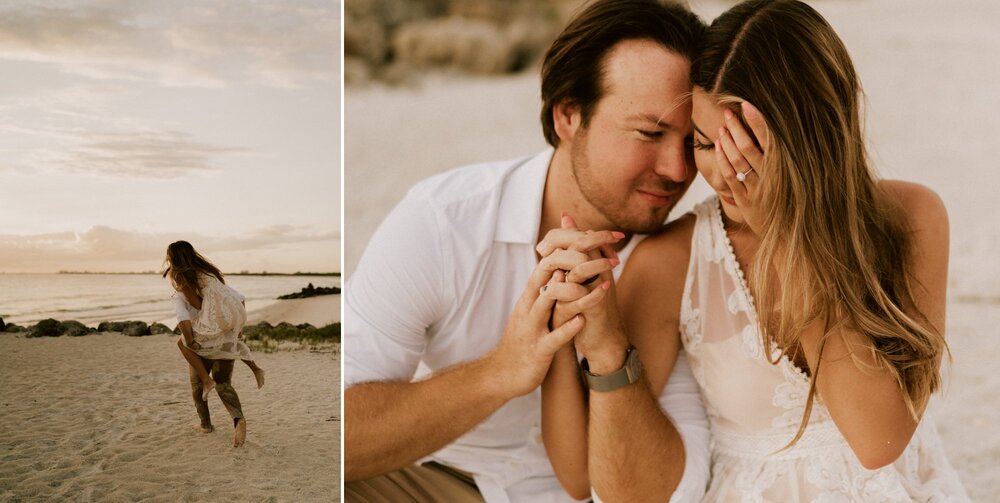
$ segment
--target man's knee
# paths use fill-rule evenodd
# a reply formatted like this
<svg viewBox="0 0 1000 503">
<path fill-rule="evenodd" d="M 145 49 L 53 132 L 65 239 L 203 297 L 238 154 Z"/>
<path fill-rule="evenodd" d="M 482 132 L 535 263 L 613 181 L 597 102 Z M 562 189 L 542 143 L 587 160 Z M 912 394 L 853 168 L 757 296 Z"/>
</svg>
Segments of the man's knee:
<svg viewBox="0 0 1000 503">
<path fill-rule="evenodd" d="M 214 381 L 218 384 L 224 383 L 228 385 L 230 383 L 233 370 L 233 361 L 229 360 L 216 360 L 211 367 L 211 374 Z"/>
</svg>

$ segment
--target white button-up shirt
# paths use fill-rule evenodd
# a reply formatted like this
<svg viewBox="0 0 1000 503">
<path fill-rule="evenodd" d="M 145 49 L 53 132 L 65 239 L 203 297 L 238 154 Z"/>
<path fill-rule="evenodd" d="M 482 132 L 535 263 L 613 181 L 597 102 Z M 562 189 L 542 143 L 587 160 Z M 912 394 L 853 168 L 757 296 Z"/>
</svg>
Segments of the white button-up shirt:
<svg viewBox="0 0 1000 503">
<path fill-rule="evenodd" d="M 469 166 L 436 175 L 415 185 L 382 223 L 367 246 L 357 268 L 345 285 L 344 311 L 344 388 L 363 382 L 413 379 L 459 363 L 481 358 L 498 345 L 515 304 L 537 263 L 534 247 L 539 231 L 544 185 L 553 150 L 532 157 Z M 487 503 L 527 501 L 574 501 L 560 487 L 545 453 L 540 434 L 540 389 L 512 400 L 456 441 L 421 461 L 433 460 L 471 473 Z M 660 400 L 684 439 L 687 461 L 682 482 L 672 501 L 699 501 L 708 480 L 708 424 L 697 386 L 682 352 Z M 618 254 L 623 262 L 641 239 L 638 235 Z"/>
</svg>

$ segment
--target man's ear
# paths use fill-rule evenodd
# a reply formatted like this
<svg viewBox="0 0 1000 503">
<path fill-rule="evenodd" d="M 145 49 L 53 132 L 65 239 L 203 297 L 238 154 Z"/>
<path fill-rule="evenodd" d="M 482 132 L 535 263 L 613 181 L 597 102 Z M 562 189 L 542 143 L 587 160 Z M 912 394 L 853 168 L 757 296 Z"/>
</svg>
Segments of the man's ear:
<svg viewBox="0 0 1000 503">
<path fill-rule="evenodd" d="M 582 122 L 582 117 L 579 106 L 568 101 L 564 100 L 553 107 L 553 122 L 555 131 L 561 142 L 571 142 L 579 129 Z"/>
</svg>

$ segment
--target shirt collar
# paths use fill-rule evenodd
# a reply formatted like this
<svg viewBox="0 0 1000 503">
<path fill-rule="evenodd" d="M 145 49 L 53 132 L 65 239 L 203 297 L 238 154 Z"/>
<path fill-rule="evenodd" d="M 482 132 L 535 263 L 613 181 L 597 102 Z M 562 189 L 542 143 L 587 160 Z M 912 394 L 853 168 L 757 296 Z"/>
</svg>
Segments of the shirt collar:
<svg viewBox="0 0 1000 503">
<path fill-rule="evenodd" d="M 543 194 L 549 166 L 554 150 L 549 148 L 529 159 L 512 171 L 505 181 L 502 190 L 494 239 L 497 242 L 520 243 L 534 245 L 537 237 L 541 217 Z"/>
</svg>

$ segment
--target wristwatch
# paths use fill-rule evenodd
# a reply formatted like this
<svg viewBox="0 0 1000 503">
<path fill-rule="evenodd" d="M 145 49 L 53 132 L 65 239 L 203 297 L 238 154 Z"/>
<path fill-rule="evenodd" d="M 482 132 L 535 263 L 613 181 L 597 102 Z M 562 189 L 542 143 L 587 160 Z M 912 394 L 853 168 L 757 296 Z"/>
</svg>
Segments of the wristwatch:
<svg viewBox="0 0 1000 503">
<path fill-rule="evenodd" d="M 596 375 L 589 372 L 589 364 L 586 358 L 582 359 L 581 364 L 581 371 L 584 381 L 590 389 L 603 392 L 612 391 L 636 382 L 641 377 L 643 370 L 642 364 L 637 351 L 633 346 L 629 346 L 623 366 L 619 369 L 607 375 Z"/>
</svg>

